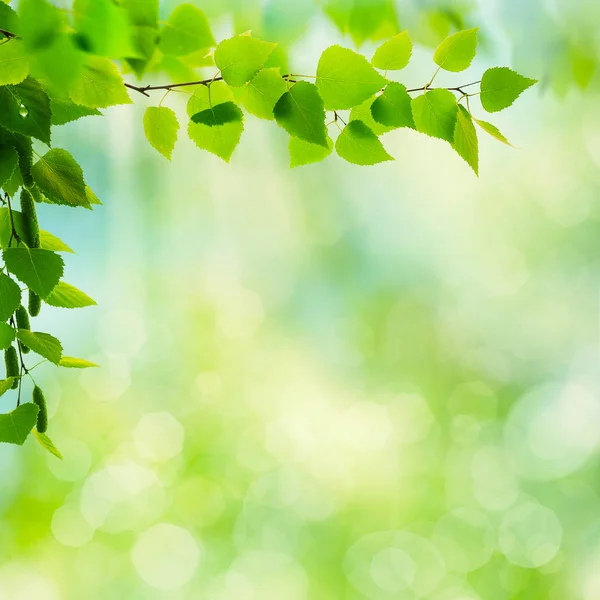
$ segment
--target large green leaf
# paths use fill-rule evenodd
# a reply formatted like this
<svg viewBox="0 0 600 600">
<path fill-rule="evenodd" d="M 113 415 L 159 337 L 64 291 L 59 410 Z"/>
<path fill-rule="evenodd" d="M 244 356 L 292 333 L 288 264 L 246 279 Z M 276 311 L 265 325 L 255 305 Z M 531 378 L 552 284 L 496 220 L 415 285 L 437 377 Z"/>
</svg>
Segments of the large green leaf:
<svg viewBox="0 0 600 600">
<path fill-rule="evenodd" d="M 327 136 L 327 147 L 307 142 L 292 135 L 289 141 L 290 163 L 290 167 L 293 168 L 322 161 L 332 153 L 334 146 L 333 142 L 329 136 Z"/>
<path fill-rule="evenodd" d="M 453 72 L 459 72 L 468 68 L 471 64 L 476 54 L 477 46 L 477 36 L 478 28 L 474 28 L 458 32 L 446 38 L 437 48 L 434 54 L 434 59 L 435 63 L 445 70 Z"/>
<path fill-rule="evenodd" d="M 190 4 L 180 4 L 174 9 L 160 34 L 159 48 L 165 55 L 179 56 L 188 54 L 203 49 L 214 46 L 216 42 L 211 32 L 209 23 L 204 14 L 200 9 Z"/>
<path fill-rule="evenodd" d="M 224 125 L 230 123 L 239 122 L 243 120 L 243 114 L 239 107 L 232 101 L 226 102 L 214 105 L 207 109 L 193 115 L 191 119 L 195 123 L 207 125 L 213 127 Z"/>
<path fill-rule="evenodd" d="M 260 118 L 272 120 L 274 117 L 273 110 L 277 102 L 286 91 L 287 87 L 285 82 L 281 76 L 280 68 L 267 68 L 261 70 L 252 80 L 247 83 L 242 97 L 242 101 L 246 109 L 252 114 Z"/>
<path fill-rule="evenodd" d="M 171 109 L 166 107 L 147 107 L 144 116 L 144 128 L 145 134 L 149 142 L 155 149 L 169 160 L 177 140 L 179 125 L 175 112 Z"/>
<path fill-rule="evenodd" d="M 59 364 L 62 356 L 62 346 L 59 340 L 52 336 L 46 333 L 34 332 L 24 329 L 17 330 L 17 338 L 27 347 L 44 358 L 57 365 Z"/>
<path fill-rule="evenodd" d="M 403 127 L 415 128 L 415 125 L 412 112 L 412 100 L 406 90 L 405 86 L 399 83 L 389 83 L 381 95 L 375 100 L 371 106 L 371 113 L 373 118 L 376 122 L 386 126 L 398 128 Z"/>
<path fill-rule="evenodd" d="M 12 278 L 3 273 L 0 273 L 0 321 L 7 321 L 10 317 L 18 308 L 21 302 L 21 292 L 19 287 Z"/>
<path fill-rule="evenodd" d="M 394 159 L 385 150 L 379 139 L 371 129 L 360 120 L 350 121 L 341 133 L 336 142 L 336 150 L 339 156 L 351 163 L 359 165 L 372 165 Z"/>
<path fill-rule="evenodd" d="M 471 115 L 464 107 L 459 105 L 458 110 L 454 136 L 453 146 L 457 152 L 471 167 L 476 174 L 478 174 L 479 161 L 478 140 L 474 124 Z"/>
<path fill-rule="evenodd" d="M 34 137 L 49 145 L 50 140 L 51 115 L 49 98 L 37 80 L 29 77 L 17 85 L 0 87 L 0 111 L 2 126 L 11 131 Z"/>
<path fill-rule="evenodd" d="M 62 276 L 64 268 L 64 262 L 60 256 L 51 251 L 38 248 L 33 249 L 25 248 L 8 248 L 3 251 L 3 257 L 7 269 L 32 290 L 42 298 L 46 298 L 52 291 Z"/>
<path fill-rule="evenodd" d="M 14 340 L 16 334 L 15 329 L 8 324 L 0 321 L 0 350 L 5 350 L 10 347 Z"/>
<path fill-rule="evenodd" d="M 27 76 L 29 72 L 29 63 L 25 51 L 24 43 L 18 39 L 11 39 L 10 41 L 0 44 L 0 85 L 17 84 L 23 81 Z"/>
<path fill-rule="evenodd" d="M 45 300 L 47 304 L 52 306 L 71 309 L 80 308 L 96 305 L 96 303 L 92 298 L 77 288 L 61 280 L 54 288 Z"/>
<path fill-rule="evenodd" d="M 38 187 L 52 203 L 76 207 L 81 206 L 87 208 L 92 208 L 86 193 L 82 169 L 75 160 L 66 150 L 54 148 L 40 158 L 31 170 L 31 174 Z"/>
<path fill-rule="evenodd" d="M 374 66 L 382 70 L 400 70 L 406 67 L 410 60 L 412 53 L 412 42 L 407 31 L 403 31 L 385 42 L 377 49 L 371 61 Z"/>
<path fill-rule="evenodd" d="M 482 77 L 481 86 L 481 102 L 483 107 L 486 111 L 491 113 L 500 111 L 512 105 L 521 93 L 536 83 L 536 80 L 525 77 L 506 67 L 495 67 L 487 70 Z"/>
<path fill-rule="evenodd" d="M 216 65 L 220 69 L 223 79 L 230 85 L 238 87 L 243 85 L 252 79 L 263 67 L 276 45 L 252 37 L 248 35 L 238 35 L 223 41 L 217 46 L 214 56 Z"/>
<path fill-rule="evenodd" d="M 328 110 L 349 109 L 361 103 L 386 85 L 387 80 L 376 71 L 366 58 L 350 50 L 336 45 L 329 48 L 324 51 L 318 63 L 316 84 Z"/>
<path fill-rule="evenodd" d="M 24 443 L 37 421 L 38 407 L 31 403 L 26 403 L 21 405 L 8 414 L 4 414 L 0 415 L 0 442 L 10 443 L 20 445 Z"/>
<path fill-rule="evenodd" d="M 417 130 L 430 136 L 446 140 L 451 143 L 453 143 L 455 127 L 457 116 L 457 107 L 456 100 L 453 94 L 447 90 L 439 89 L 430 91 L 413 99 L 412 103 L 413 115 Z"/>
<path fill-rule="evenodd" d="M 280 98 L 274 108 L 274 115 L 277 123 L 285 129 L 290 135 L 295 136 L 307 142 L 328 148 L 324 104 L 316 86 L 307 82 L 298 82 Z"/>
<path fill-rule="evenodd" d="M 233 153 L 239 142 L 244 128 L 243 121 L 233 122 L 218 126 L 213 127 L 203 124 L 195 123 L 190 120 L 188 127 L 188 135 L 196 144 L 199 148 L 204 149 L 222 158 L 225 162 L 229 162 Z"/>
<path fill-rule="evenodd" d="M 123 104 L 128 104 L 132 102 L 127 92 L 121 75 L 116 65 L 108 58 L 93 56 L 88 56 L 87 62 L 82 73 L 73 84 L 70 91 L 71 98 L 74 103 L 91 108 L 103 108 L 114 105 Z"/>
</svg>

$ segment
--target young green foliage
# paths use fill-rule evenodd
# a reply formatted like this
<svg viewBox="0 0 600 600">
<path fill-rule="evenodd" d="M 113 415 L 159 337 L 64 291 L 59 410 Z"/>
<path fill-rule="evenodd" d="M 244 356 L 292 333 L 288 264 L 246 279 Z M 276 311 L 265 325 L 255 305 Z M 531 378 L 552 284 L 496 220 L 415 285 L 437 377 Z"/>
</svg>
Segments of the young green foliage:
<svg viewBox="0 0 600 600">
<path fill-rule="evenodd" d="M 70 309 L 86 307 L 96 305 L 95 301 L 85 293 L 73 286 L 63 281 L 59 281 L 50 294 L 45 299 L 46 303 L 52 306 Z"/>
<path fill-rule="evenodd" d="M 280 68 L 263 68 L 253 79 L 248 82 L 244 89 L 244 93 L 242 99 L 244 106 L 248 112 L 260 118 L 270 120 L 274 119 L 273 111 L 277 102 L 287 90 L 286 83 L 281 75 Z"/>
<path fill-rule="evenodd" d="M 191 4 L 181 4 L 174 9 L 161 32 L 159 47 L 164 54 L 174 56 L 186 55 L 196 51 L 212 47 L 216 43 L 210 29 L 210 25 L 203 12 Z"/>
<path fill-rule="evenodd" d="M 488 69 L 484 74 L 481 81 L 481 102 L 483 107 L 486 111 L 491 113 L 500 111 L 512 105 L 519 96 L 527 89 L 538 81 L 523 76 L 506 67 L 498 67 L 496 68 Z"/>
<path fill-rule="evenodd" d="M 144 130 L 147 138 L 151 145 L 167 159 L 171 161 L 171 155 L 177 140 L 179 125 L 175 112 L 170 108 L 158 106 L 160 107 L 148 107 L 145 112 L 144 117 Z"/>
<path fill-rule="evenodd" d="M 350 163 L 358 165 L 373 165 L 393 159 L 385 150 L 379 139 L 368 126 L 358 119 L 350 122 L 341 133 L 336 142 L 336 150 L 339 156 L 343 158 Z"/>
<path fill-rule="evenodd" d="M 31 432 L 37 421 L 38 407 L 32 403 L 27 403 L 19 406 L 8 414 L 4 414 L 0 415 L 0 442 L 10 443 L 19 445 L 23 445 L 25 441 Z"/>
<path fill-rule="evenodd" d="M 7 321 L 20 305 L 21 299 L 21 290 L 11 277 L 3 273 L 0 273 L 0 321 Z"/>
<path fill-rule="evenodd" d="M 415 125 L 412 110 L 412 102 L 411 98 L 407 92 L 405 86 L 399 83 L 391 83 L 386 86 L 384 92 L 371 104 L 371 113 L 373 118 L 377 123 L 394 128 L 406 127 L 414 129 Z"/>
<path fill-rule="evenodd" d="M 235 102 L 230 101 L 215 105 L 192 116 L 191 120 L 195 123 L 207 125 L 211 127 L 215 127 L 227 124 L 228 123 L 241 122 L 243 119 L 243 114 Z"/>
<path fill-rule="evenodd" d="M 17 338 L 34 352 L 53 363 L 58 365 L 62 355 L 62 345 L 56 338 L 48 334 L 39 332 L 34 332 L 24 329 L 17 331 Z"/>
<path fill-rule="evenodd" d="M 437 48 L 434 54 L 434 62 L 443 69 L 452 72 L 459 72 L 468 68 L 471 64 L 476 54 L 477 46 L 477 36 L 478 28 L 474 28 L 458 32 L 446 38 Z"/>
<path fill-rule="evenodd" d="M 478 144 L 478 139 L 473 120 L 468 110 L 462 106 L 458 106 L 458 110 L 454 135 L 453 146 L 457 152 L 471 167 L 477 176 L 478 174 L 479 165 Z"/>
<path fill-rule="evenodd" d="M 371 62 L 377 68 L 385 71 L 392 70 L 402 70 L 408 65 L 412 54 L 412 42 L 407 31 L 403 31 L 381 45 L 376 51 Z"/>
<path fill-rule="evenodd" d="M 63 259 L 56 253 L 38 248 L 9 248 L 3 251 L 3 258 L 7 269 L 34 292 L 42 298 L 46 298 L 52 291 L 62 276 L 64 268 Z M 34 316 L 31 310 L 30 314 Z"/>
<path fill-rule="evenodd" d="M 413 116 L 417 131 L 424 133 L 430 136 L 442 139 L 452 143 L 454 138 L 454 134 L 457 115 L 457 108 L 456 99 L 450 91 L 441 89 L 437 89 L 429 91 L 424 94 L 413 99 L 412 104 Z"/>
<path fill-rule="evenodd" d="M 9 323 L 0 322 L 0 349 L 5 350 L 9 348 L 14 341 L 16 333 L 13 327 L 8 324 Z"/>
<path fill-rule="evenodd" d="M 276 45 L 247 35 L 239 35 L 223 41 L 217 47 L 214 55 L 215 63 L 220 70 L 223 78 L 229 85 L 236 87 L 242 86 L 253 78 L 263 67 Z"/>
</svg>

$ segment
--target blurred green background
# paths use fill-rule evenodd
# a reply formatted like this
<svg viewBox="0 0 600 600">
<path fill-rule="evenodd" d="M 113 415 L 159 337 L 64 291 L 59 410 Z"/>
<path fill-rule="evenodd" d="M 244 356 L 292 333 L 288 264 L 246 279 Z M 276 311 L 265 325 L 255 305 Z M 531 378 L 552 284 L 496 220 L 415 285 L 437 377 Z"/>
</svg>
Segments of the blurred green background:
<svg viewBox="0 0 600 600">
<path fill-rule="evenodd" d="M 430 47 L 459 26 L 481 25 L 483 52 L 467 73 L 439 77 L 446 84 L 475 80 L 490 64 L 511 64 L 543 83 L 494 120 L 518 150 L 481 138 L 481 179 L 446 144 L 405 129 L 385 135 L 384 142 L 397 161 L 370 168 L 354 167 L 332 156 L 325 163 L 290 171 L 284 131 L 251 118 L 230 166 L 182 139 L 170 165 L 144 141 L 141 122 L 145 99 L 57 130 L 53 137 L 82 163 L 89 183 L 105 203 L 91 214 L 66 208 L 40 211 L 40 223 L 76 249 L 65 278 L 94 297 L 100 306 L 82 312 L 43 308 L 39 330 L 60 333 L 66 353 L 94 360 L 103 368 L 76 373 L 39 368 L 52 419 L 49 433 L 64 455 L 62 463 L 29 440 L 23 448 L 0 448 L 0 596 L 2 600 L 158 599 L 255 600 L 552 600 L 600 598 L 600 427 L 598 318 L 600 257 L 600 120 L 597 63 L 600 52 L 599 5 L 594 1 L 482 0 L 478 2 L 400 2 L 374 24 L 363 17 L 376 3 L 230 0 L 197 3 L 213 16 L 221 37 L 250 27 L 286 41 L 292 67 L 314 70 L 321 50 L 334 43 L 359 44 L 367 56 L 398 20 L 421 44 L 402 82 L 420 85 L 433 73 Z M 166 104 L 184 113 L 185 94 L 171 93 Z"/>
</svg>

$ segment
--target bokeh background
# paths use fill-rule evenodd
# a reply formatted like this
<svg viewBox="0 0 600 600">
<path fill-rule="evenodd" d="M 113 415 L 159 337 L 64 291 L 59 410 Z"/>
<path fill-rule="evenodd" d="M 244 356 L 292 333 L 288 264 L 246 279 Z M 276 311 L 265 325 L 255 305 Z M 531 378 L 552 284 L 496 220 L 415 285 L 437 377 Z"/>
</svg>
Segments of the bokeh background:
<svg viewBox="0 0 600 600">
<path fill-rule="evenodd" d="M 468 73 L 444 76 L 447 84 L 464 84 L 492 64 L 509 64 L 542 82 L 494 121 L 519 150 L 481 137 L 481 179 L 445 144 L 405 129 L 385 135 L 384 142 L 397 161 L 370 168 L 353 167 L 338 159 L 290 171 L 285 132 L 252 118 L 229 166 L 182 138 L 169 165 L 144 141 L 141 121 L 146 99 L 58 129 L 53 137 L 83 164 L 87 180 L 105 204 L 91 213 L 64 208 L 39 211 L 42 227 L 60 236 L 78 252 L 68 260 L 67 280 L 94 296 L 100 306 L 76 312 L 45 307 L 38 328 L 60 335 L 66 353 L 96 361 L 102 368 L 79 373 L 43 366 L 38 375 L 51 406 L 51 436 L 65 457 L 61 462 L 30 440 L 24 448 L 0 447 L 0 598 L 4 600 L 157 599 L 256 600 L 555 600 L 600 598 L 600 408 L 599 391 L 600 121 L 597 64 L 600 53 L 600 8 L 596 1 L 481 0 L 477 2 L 390 1 L 375 25 L 360 16 L 369 3 L 234 0 L 197 3 L 210 13 L 220 38 L 249 28 L 284 42 L 293 69 L 315 69 L 321 50 L 334 43 L 358 44 L 370 56 L 378 37 L 406 27 L 420 44 L 402 82 L 419 85 L 433 72 L 432 46 L 457 27 L 481 25 L 482 52 Z M 172 93 L 165 102 L 184 115 L 185 95 Z"/>
</svg>

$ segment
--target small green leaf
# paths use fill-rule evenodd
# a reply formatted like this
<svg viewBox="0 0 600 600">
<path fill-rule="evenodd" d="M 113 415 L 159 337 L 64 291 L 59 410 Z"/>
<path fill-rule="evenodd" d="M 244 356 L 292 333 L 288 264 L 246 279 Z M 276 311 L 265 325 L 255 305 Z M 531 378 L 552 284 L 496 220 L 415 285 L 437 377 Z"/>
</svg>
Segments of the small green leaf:
<svg viewBox="0 0 600 600">
<path fill-rule="evenodd" d="M 46 333 L 37 332 L 33 332 L 23 329 L 17 330 L 17 338 L 24 344 L 34 352 L 53 363 L 58 365 L 61 359 L 62 353 L 62 346 L 59 340 L 52 336 Z"/>
<path fill-rule="evenodd" d="M 148 140 L 153 147 L 166 158 L 170 160 L 173 149 L 177 140 L 179 125 L 175 112 L 171 109 L 166 107 L 148 107 L 145 112 L 143 121 L 145 134 Z"/>
<path fill-rule="evenodd" d="M 339 156 L 351 163 L 359 165 L 372 165 L 394 159 L 385 150 L 379 139 L 371 129 L 361 121 L 356 120 L 350 122 L 341 133 L 336 142 L 336 149 Z"/>
<path fill-rule="evenodd" d="M 216 42 L 211 32 L 209 23 L 203 11 L 190 4 L 180 4 L 174 9 L 160 35 L 159 49 L 166 55 L 177 56 L 186 55 L 199 50 L 214 46 Z"/>
<path fill-rule="evenodd" d="M 32 167 L 31 172 L 34 181 L 40 189 L 52 203 L 66 205 L 73 207 L 81 206 L 87 208 L 91 208 L 86 192 L 82 169 L 72 156 L 66 150 L 54 148 L 40 158 L 36 164 Z"/>
<path fill-rule="evenodd" d="M 0 396 L 4 395 L 8 390 L 12 389 L 14 378 L 12 377 L 8 377 L 8 378 L 1 380 L 0 381 Z"/>
<path fill-rule="evenodd" d="M 70 93 L 71 99 L 74 103 L 91 108 L 104 108 L 114 105 L 133 103 L 127 92 L 122 77 L 116 65 L 107 58 L 88 55 L 87 61 L 82 73 L 71 87 Z"/>
<path fill-rule="evenodd" d="M 238 35 L 220 42 L 214 53 L 215 63 L 220 70 L 223 78 L 229 85 L 236 87 L 242 86 L 253 78 L 260 71 L 275 48 L 276 44 L 265 42 L 247 35 Z"/>
<path fill-rule="evenodd" d="M 75 253 L 70 247 L 57 237 L 50 233 L 44 230 L 39 230 L 40 240 L 40 247 L 43 249 L 52 251 L 57 252 L 62 252 Z"/>
<path fill-rule="evenodd" d="M 447 37 L 437 48 L 434 55 L 434 60 L 436 64 L 445 70 L 453 72 L 459 72 L 468 68 L 471 64 L 476 54 L 477 46 L 477 36 L 478 28 L 474 28 L 461 31 Z"/>
<path fill-rule="evenodd" d="M 22 40 L 16 39 L 12 39 L 7 42 L 0 44 L 0 85 L 17 84 L 25 80 L 29 72 L 29 62 L 27 58 Z"/>
<path fill-rule="evenodd" d="M 97 364 L 83 359 L 71 357 L 63 356 L 60 361 L 59 364 L 60 367 L 82 369 L 86 368 L 99 367 Z"/>
<path fill-rule="evenodd" d="M 483 120 L 474 119 L 475 123 L 482 129 L 497 140 L 509 146 L 514 147 L 500 131 L 496 126 L 488 122 L 482 121 Z"/>
<path fill-rule="evenodd" d="M 418 131 L 437 138 L 443 139 L 451 143 L 453 142 L 457 115 L 457 106 L 455 97 L 450 91 L 441 89 L 430 91 L 413 99 L 412 103 L 413 115 L 416 127 Z"/>
<path fill-rule="evenodd" d="M 371 113 L 374 120 L 383 125 L 396 128 L 403 127 L 408 127 L 414 129 L 415 125 L 412 112 L 412 100 L 406 90 L 405 86 L 399 83 L 390 83 L 385 89 L 383 93 L 373 103 L 371 107 Z"/>
<path fill-rule="evenodd" d="M 37 138 L 49 146 L 50 140 L 51 115 L 49 98 L 36 79 L 29 77 L 17 85 L 0 87 L 0 115 L 2 115 L 2 126 L 10 131 Z"/>
<path fill-rule="evenodd" d="M 63 460 L 63 457 L 50 438 L 45 433 L 41 433 L 34 429 L 33 434 L 36 439 L 41 446 L 46 450 L 61 460 Z"/>
<path fill-rule="evenodd" d="M 412 53 L 412 42 L 407 31 L 403 31 L 385 42 L 376 50 L 371 62 L 376 68 L 387 71 L 390 70 L 400 70 L 405 68 L 409 63 Z"/>
<path fill-rule="evenodd" d="M 477 176 L 478 174 L 479 158 L 478 143 L 478 139 L 471 115 L 464 107 L 459 105 L 458 110 L 454 136 L 453 146 L 457 152 L 471 167 Z"/>
<path fill-rule="evenodd" d="M 19 286 L 7 275 L 3 273 L 0 273 L 0 321 L 7 321 L 20 305 L 21 301 L 21 292 Z"/>
<path fill-rule="evenodd" d="M 8 248 L 3 251 L 3 256 L 6 267 L 12 273 L 21 281 L 42 298 L 47 298 L 63 275 L 64 263 L 61 257 L 53 252 L 38 248 L 33 249 L 25 248 Z"/>
<path fill-rule="evenodd" d="M 289 142 L 290 162 L 290 167 L 293 168 L 322 161 L 332 153 L 334 145 L 330 137 L 327 135 L 327 147 L 320 145 L 310 143 L 291 135 Z"/>
<path fill-rule="evenodd" d="M 536 83 L 536 80 L 525 77 L 506 67 L 489 68 L 484 74 L 481 83 L 481 102 L 483 107 L 486 111 L 491 113 L 500 111 L 512 105 L 521 93 Z"/>
<path fill-rule="evenodd" d="M 194 123 L 203 124 L 212 127 L 223 125 L 228 123 L 239 122 L 243 120 L 243 113 L 234 102 L 229 101 L 223 103 L 217 104 L 205 110 L 195 114 L 190 118 Z"/>
<path fill-rule="evenodd" d="M 0 349 L 5 350 L 10 347 L 15 338 L 16 333 L 14 328 L 6 323 L 0 322 Z"/>
<path fill-rule="evenodd" d="M 4 414 L 0 415 L 0 442 L 22 445 L 25 441 L 35 425 L 37 420 L 38 407 L 31 403 L 27 403 L 21 405 L 8 414 Z"/>
<path fill-rule="evenodd" d="M 273 111 L 276 103 L 286 91 L 287 87 L 285 81 L 281 78 L 280 68 L 267 68 L 260 71 L 252 80 L 247 83 L 242 97 L 242 101 L 246 109 L 252 114 L 260 118 L 272 120 L 274 117 Z"/>
<path fill-rule="evenodd" d="M 47 304 L 56 307 L 72 309 L 92 306 L 97 304 L 92 298 L 77 288 L 63 281 L 59 281 L 52 291 L 45 300 Z"/>
<path fill-rule="evenodd" d="M 325 50 L 321 56 L 317 70 L 317 78 L 316 83 L 327 110 L 349 109 L 361 103 L 386 85 L 387 80 L 378 73 L 364 57 L 350 50 L 336 45 Z"/>
<path fill-rule="evenodd" d="M 2 147 L 0 150 L 0 187 L 3 187 L 4 183 L 10 180 L 18 164 L 18 155 L 16 150 L 12 147 Z"/>
<path fill-rule="evenodd" d="M 328 148 L 327 135 L 325 123 L 325 113 L 323 101 L 315 85 L 307 82 L 298 82 L 280 98 L 274 108 L 274 115 L 277 123 L 287 131 L 290 135 L 295 136 L 307 142 Z"/>
<path fill-rule="evenodd" d="M 196 144 L 199 148 L 204 149 L 218 156 L 226 162 L 230 161 L 232 155 L 240 140 L 244 127 L 243 121 L 235 122 L 213 127 L 207 125 L 195 123 L 190 120 L 188 127 L 188 135 Z"/>
</svg>

